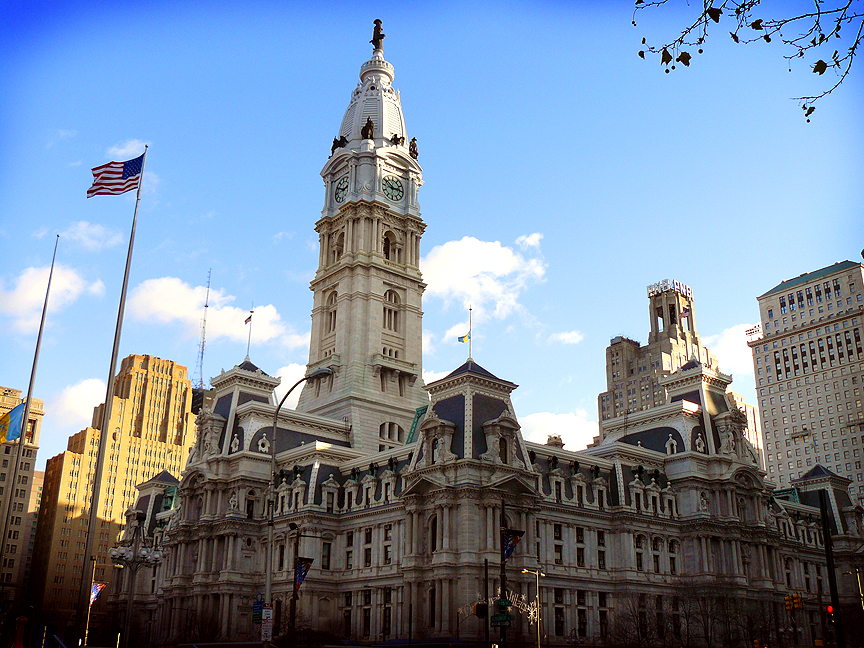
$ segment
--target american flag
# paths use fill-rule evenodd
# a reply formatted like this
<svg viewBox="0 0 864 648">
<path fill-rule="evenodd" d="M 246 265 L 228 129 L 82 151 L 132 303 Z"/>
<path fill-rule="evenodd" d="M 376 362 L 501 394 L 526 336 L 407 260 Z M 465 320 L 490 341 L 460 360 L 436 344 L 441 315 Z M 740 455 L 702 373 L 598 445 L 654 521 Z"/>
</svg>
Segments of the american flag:
<svg viewBox="0 0 864 648">
<path fill-rule="evenodd" d="M 95 180 L 87 192 L 87 198 L 97 195 L 116 195 L 138 188 L 144 161 L 144 154 L 136 158 L 123 162 L 111 162 L 91 169 Z"/>
</svg>

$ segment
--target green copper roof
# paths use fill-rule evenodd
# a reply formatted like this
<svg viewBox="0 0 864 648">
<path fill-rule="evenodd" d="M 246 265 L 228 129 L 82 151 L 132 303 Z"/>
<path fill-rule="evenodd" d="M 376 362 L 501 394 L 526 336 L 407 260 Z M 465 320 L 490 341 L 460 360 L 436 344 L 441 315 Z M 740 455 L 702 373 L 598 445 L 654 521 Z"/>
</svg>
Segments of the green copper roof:
<svg viewBox="0 0 864 648">
<path fill-rule="evenodd" d="M 838 262 L 832 265 L 809 273 L 805 273 L 795 278 L 782 282 L 756 299 L 761 299 L 777 292 L 783 292 L 796 286 L 816 280 L 824 276 L 829 275 L 861 265 L 857 262 L 849 261 Z"/>
</svg>

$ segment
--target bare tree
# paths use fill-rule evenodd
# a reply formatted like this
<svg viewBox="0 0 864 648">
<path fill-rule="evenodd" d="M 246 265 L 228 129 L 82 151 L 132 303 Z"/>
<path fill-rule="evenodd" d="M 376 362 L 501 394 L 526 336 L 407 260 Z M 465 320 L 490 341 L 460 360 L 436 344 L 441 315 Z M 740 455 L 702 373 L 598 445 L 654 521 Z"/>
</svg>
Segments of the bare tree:
<svg viewBox="0 0 864 648">
<path fill-rule="evenodd" d="M 760 41 L 768 43 L 777 38 L 785 47 L 784 57 L 790 62 L 807 57 L 817 58 L 812 64 L 812 72 L 820 76 L 830 69 L 835 72 L 834 83 L 816 95 L 796 97 L 808 119 L 815 109 L 814 103 L 832 92 L 843 83 L 850 71 L 861 40 L 864 27 L 864 0 L 812 0 L 812 9 L 799 13 L 793 10 L 791 15 L 763 16 L 761 0 L 704 0 L 694 5 L 698 13 L 692 23 L 684 27 L 675 39 L 660 45 L 652 45 L 642 39 L 643 48 L 637 53 L 644 59 L 648 53 L 658 55 L 667 73 L 679 63 L 688 68 L 693 57 L 691 52 L 702 53 L 710 29 L 724 21 L 726 29 L 731 26 L 730 36 L 736 43 L 751 44 Z M 636 0 L 632 24 L 636 25 L 636 13 L 646 9 L 654 9 L 666 4 L 669 0 Z M 836 45 L 844 28 L 852 31 L 851 42 L 845 49 Z M 789 5 L 797 10 L 801 6 L 796 3 Z M 784 4 L 780 3 L 777 10 L 782 13 Z"/>
</svg>

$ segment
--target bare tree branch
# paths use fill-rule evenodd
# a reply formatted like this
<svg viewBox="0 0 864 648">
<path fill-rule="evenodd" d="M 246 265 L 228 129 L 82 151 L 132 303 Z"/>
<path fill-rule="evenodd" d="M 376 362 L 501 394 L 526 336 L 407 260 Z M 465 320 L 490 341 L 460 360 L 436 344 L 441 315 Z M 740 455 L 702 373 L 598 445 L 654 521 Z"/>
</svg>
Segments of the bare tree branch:
<svg viewBox="0 0 864 648">
<path fill-rule="evenodd" d="M 788 16 L 763 17 L 759 15 L 761 0 L 703 0 L 700 12 L 692 23 L 684 27 L 676 38 L 661 45 L 651 45 L 642 39 L 643 48 L 637 53 L 643 59 L 649 54 L 659 55 L 666 72 L 676 69 L 676 62 L 689 67 L 692 56 L 688 48 L 697 48 L 697 53 L 702 54 L 709 31 L 722 21 L 731 21 L 732 30 L 727 32 L 736 43 L 751 44 L 761 41 L 769 43 L 776 38 L 786 47 L 787 53 L 782 56 L 791 62 L 809 55 L 823 55 L 812 64 L 812 71 L 820 76 L 832 68 L 837 76 L 836 81 L 827 89 L 815 95 L 796 97 L 808 118 L 815 109 L 813 104 L 838 88 L 850 73 L 864 30 L 864 0 L 836 0 L 833 6 L 825 6 L 826 0 L 813 0 L 813 10 Z M 832 51 L 832 38 L 840 40 L 842 28 L 851 26 L 856 31 L 851 43 L 842 53 L 836 48 L 829 57 L 821 53 Z M 636 0 L 632 23 L 636 26 L 636 14 L 647 9 L 655 9 L 667 4 L 670 0 Z"/>
</svg>

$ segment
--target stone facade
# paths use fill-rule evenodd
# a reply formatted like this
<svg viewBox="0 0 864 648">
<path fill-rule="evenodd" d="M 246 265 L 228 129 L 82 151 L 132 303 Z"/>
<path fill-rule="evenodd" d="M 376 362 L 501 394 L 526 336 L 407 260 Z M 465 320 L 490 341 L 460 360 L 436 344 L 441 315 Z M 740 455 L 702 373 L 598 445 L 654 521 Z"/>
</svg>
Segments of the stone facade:
<svg viewBox="0 0 864 648">
<path fill-rule="evenodd" d="M 315 225 L 321 239 L 321 264 L 311 287 L 315 296 L 309 371 L 327 366 L 334 374 L 307 381 L 297 411 L 277 411 L 273 391 L 278 382 L 248 360 L 212 380 L 212 405 L 198 414 L 198 440 L 180 480 L 178 496 L 146 522 L 166 552 L 150 591 L 138 583 L 142 601 L 156 610 L 149 640 L 163 646 L 186 642 L 261 640 L 252 612 L 271 576 L 275 634 L 287 631 L 296 558 L 313 558 L 297 602 L 297 623 L 368 644 L 398 638 L 483 640 L 485 625 L 471 611 L 478 600 L 498 600 L 502 588 L 514 619 L 506 634 L 517 646 L 536 642 L 538 605 L 548 645 L 648 645 L 666 636 L 670 645 L 702 645 L 699 609 L 718 620 L 716 630 L 751 646 L 754 639 L 776 646 L 787 621 L 783 595 L 801 592 L 804 608 L 796 612 L 805 643 L 825 634 L 814 622 L 827 586 L 823 541 L 812 496 L 819 487 L 828 490 L 838 575 L 854 570 L 864 539 L 860 507 L 851 506 L 843 479 L 822 470 L 801 478 L 786 499 L 778 499 L 743 431 L 747 420 L 726 394 L 731 382 L 697 338 L 690 295 L 651 294 L 653 327 L 649 343 L 662 351 L 648 407 L 625 407 L 602 416 L 602 437 L 588 449 L 571 452 L 554 436 L 544 445 L 524 441 L 511 396 L 517 385 L 494 375 L 471 359 L 444 378 L 423 387 L 420 370 L 422 281 L 417 266 L 422 225 L 415 203 L 421 176 L 410 149 L 403 151 L 406 134 L 390 67 L 378 48 L 361 70 L 361 80 L 323 173 L 327 190 L 323 218 Z M 506 564 L 506 589 L 501 587 L 501 527 L 524 532 Z M 843 602 L 856 603 L 852 582 L 841 579 Z M 538 594 L 534 575 L 522 570 L 543 571 Z M 681 325 L 682 308 L 691 307 L 690 321 Z"/>
</svg>

